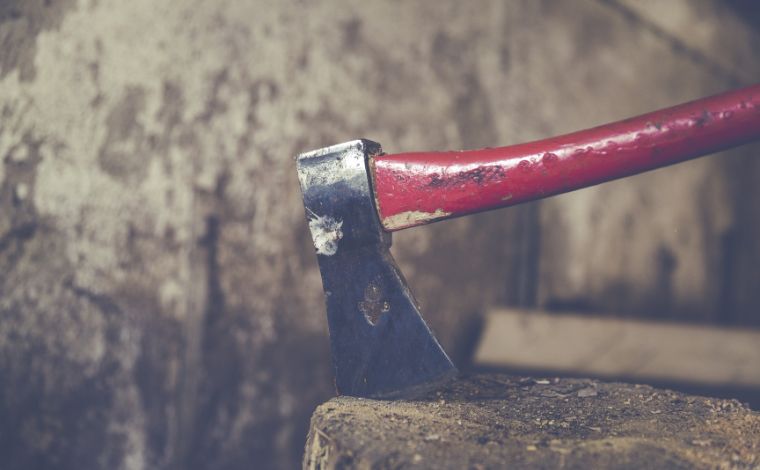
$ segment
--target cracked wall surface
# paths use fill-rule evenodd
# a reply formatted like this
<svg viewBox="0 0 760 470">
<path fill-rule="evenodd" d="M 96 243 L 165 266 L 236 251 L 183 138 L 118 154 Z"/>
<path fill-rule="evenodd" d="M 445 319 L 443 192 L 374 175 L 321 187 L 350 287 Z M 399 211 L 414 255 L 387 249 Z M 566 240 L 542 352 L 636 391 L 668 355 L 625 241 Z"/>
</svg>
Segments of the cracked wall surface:
<svg viewBox="0 0 760 470">
<path fill-rule="evenodd" d="M 292 155 L 361 136 L 383 143 L 386 151 L 469 148 L 514 143 L 575 129 L 722 90 L 758 70 L 757 61 L 723 75 L 644 26 L 646 18 L 625 13 L 612 1 L 418 2 L 245 2 L 240 0 L 160 2 L 146 0 L 4 1 L 0 1 L 0 450 L 4 468 L 236 468 L 298 466 L 312 408 L 333 394 L 321 284 L 305 221 Z M 714 305 L 722 295 L 735 299 L 735 321 L 751 323 L 760 300 L 753 287 L 756 227 L 753 201 L 736 195 L 760 195 L 752 186 L 756 146 L 723 160 L 709 159 L 563 198 L 397 233 L 393 248 L 431 326 L 457 362 L 466 360 L 481 311 L 495 303 L 613 308 L 631 314 L 660 310 L 715 320 Z M 728 291 L 707 289 L 728 258 L 733 279 Z M 721 57 L 726 43 L 701 35 L 700 55 Z M 733 236 L 749 256 L 724 251 L 725 234 Z M 630 227 L 625 249 L 619 250 L 620 227 Z M 641 196 L 666 187 L 654 203 Z M 659 25 L 674 36 L 685 26 Z M 720 17 L 736 20 L 736 12 L 725 7 Z M 738 33 L 757 38 L 747 25 Z M 653 284 L 652 272 L 668 277 Z"/>
</svg>

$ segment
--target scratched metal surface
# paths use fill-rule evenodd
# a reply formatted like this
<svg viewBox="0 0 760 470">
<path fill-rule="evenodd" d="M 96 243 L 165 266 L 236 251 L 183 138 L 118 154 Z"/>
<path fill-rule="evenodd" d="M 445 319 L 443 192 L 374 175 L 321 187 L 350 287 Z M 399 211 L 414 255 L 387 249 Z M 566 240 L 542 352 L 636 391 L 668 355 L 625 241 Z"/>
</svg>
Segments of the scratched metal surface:
<svg viewBox="0 0 760 470">
<path fill-rule="evenodd" d="M 322 294 L 292 157 L 300 152 L 364 136 L 382 143 L 387 151 L 470 148 L 513 143 L 570 131 L 725 89 L 732 80 L 648 26 L 645 18 L 622 12 L 608 1 L 425 2 L 393 3 L 326 0 L 322 3 L 222 1 L 73 1 L 11 0 L 0 2 L 0 392 L 0 450 L 5 468 L 248 468 L 259 463 L 287 469 L 299 464 L 310 412 L 333 393 Z M 691 163 L 677 178 L 666 172 L 549 203 L 463 219 L 397 234 L 394 253 L 421 303 L 424 317 L 456 362 L 466 357 L 471 330 L 485 306 L 495 303 L 620 306 L 633 313 L 647 306 L 677 306 L 684 317 L 692 305 L 703 318 L 712 318 L 713 288 L 722 234 L 731 234 L 748 248 L 732 267 L 733 300 L 747 310 L 760 304 L 749 273 L 760 256 L 748 240 L 760 238 L 754 219 L 757 199 L 734 205 L 735 177 L 756 197 L 757 163 L 738 154 L 732 167 L 710 161 Z M 725 56 L 726 43 L 700 40 L 702 55 Z M 740 21 L 720 31 L 757 37 Z M 670 28 L 687 39 L 696 30 L 689 24 Z M 647 199 L 640 194 L 653 186 L 665 192 Z M 702 17 L 737 18 L 735 10 Z M 624 235 L 627 249 L 611 243 Z"/>
<path fill-rule="evenodd" d="M 390 253 L 391 235 L 384 231 L 376 214 L 367 166 L 369 159 L 383 152 L 379 144 L 366 140 L 356 140 L 302 154 L 297 157 L 296 164 L 307 218 L 320 270 L 328 320 L 335 388 L 338 394 L 359 397 L 397 397 L 455 377 L 458 372 L 421 317 L 415 300 Z"/>
</svg>

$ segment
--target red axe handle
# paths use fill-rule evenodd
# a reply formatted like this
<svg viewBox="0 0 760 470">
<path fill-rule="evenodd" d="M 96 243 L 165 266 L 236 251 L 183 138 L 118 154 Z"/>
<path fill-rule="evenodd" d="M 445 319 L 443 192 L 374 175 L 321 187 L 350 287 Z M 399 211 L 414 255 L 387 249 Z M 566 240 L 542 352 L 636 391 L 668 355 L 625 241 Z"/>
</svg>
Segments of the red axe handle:
<svg viewBox="0 0 760 470">
<path fill-rule="evenodd" d="M 760 139 L 760 84 L 617 122 L 544 140 L 504 147 L 469 151 L 415 152 L 373 156 L 369 163 L 377 209 L 384 228 L 391 231 L 534 200 L 676 163 Z"/>
</svg>

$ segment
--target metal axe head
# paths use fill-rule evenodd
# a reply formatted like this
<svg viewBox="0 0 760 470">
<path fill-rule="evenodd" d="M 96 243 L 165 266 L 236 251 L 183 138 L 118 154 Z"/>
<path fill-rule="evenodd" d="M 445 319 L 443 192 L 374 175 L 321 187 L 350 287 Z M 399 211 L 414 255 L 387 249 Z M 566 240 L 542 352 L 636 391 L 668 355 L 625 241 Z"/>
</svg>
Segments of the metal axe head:
<svg viewBox="0 0 760 470">
<path fill-rule="evenodd" d="M 303 195 L 307 220 L 316 251 L 325 294 L 336 387 L 339 394 L 366 397 L 395 397 L 446 380 L 456 375 L 455 368 L 420 315 L 416 302 L 390 253 L 391 235 L 382 229 L 376 209 L 368 170 L 369 158 L 382 153 L 380 145 L 367 140 L 357 140 L 298 155 L 297 169 Z"/>
</svg>

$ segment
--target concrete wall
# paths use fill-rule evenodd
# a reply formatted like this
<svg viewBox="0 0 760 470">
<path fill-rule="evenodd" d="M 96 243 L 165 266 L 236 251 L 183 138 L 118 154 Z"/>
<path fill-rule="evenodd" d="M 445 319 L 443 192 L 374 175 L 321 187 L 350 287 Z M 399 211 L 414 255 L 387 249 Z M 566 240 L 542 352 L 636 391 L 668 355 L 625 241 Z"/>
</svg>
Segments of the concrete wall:
<svg viewBox="0 0 760 470">
<path fill-rule="evenodd" d="M 693 9 L 681 1 L 681 13 L 651 14 L 653 8 L 599 0 L 485 2 L 216 1 L 6 0 L 0 3 L 0 455 L 4 468 L 241 468 L 298 466 L 308 418 L 315 405 L 333 394 L 320 280 L 306 227 L 292 157 L 298 152 L 362 136 L 382 142 L 387 151 L 465 148 L 513 143 L 575 129 L 756 81 L 758 37 L 737 2 L 702 5 L 696 22 L 682 20 Z M 757 146 L 716 157 L 546 202 L 402 232 L 395 237 L 395 251 L 432 327 L 457 360 L 465 359 L 480 312 L 493 303 L 583 307 L 721 320 L 719 301 L 733 302 L 730 320 L 758 324 L 757 259 Z M 745 39 L 753 45 L 741 56 Z"/>
</svg>

